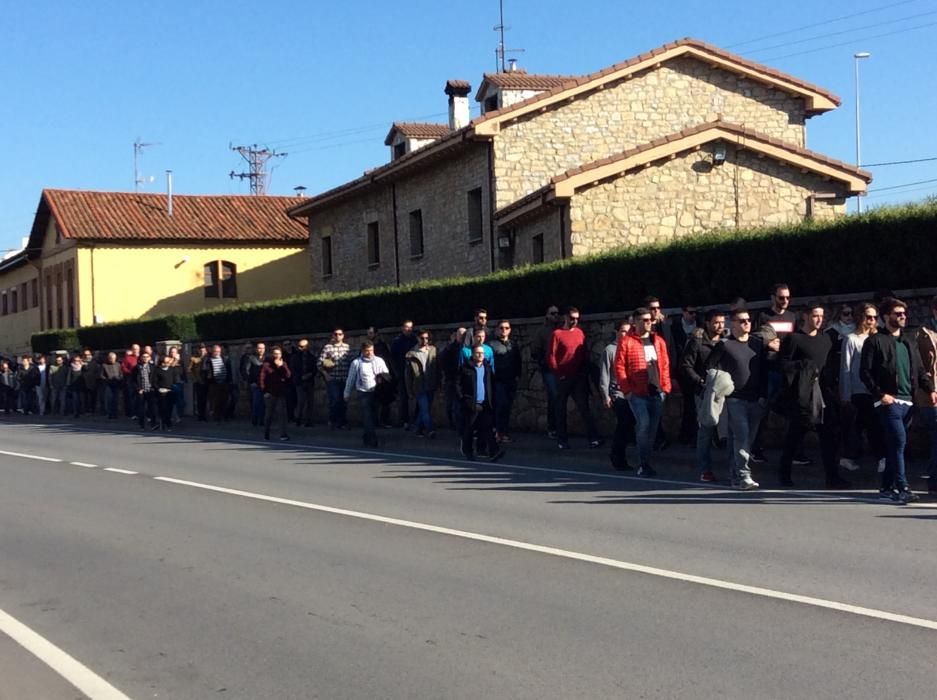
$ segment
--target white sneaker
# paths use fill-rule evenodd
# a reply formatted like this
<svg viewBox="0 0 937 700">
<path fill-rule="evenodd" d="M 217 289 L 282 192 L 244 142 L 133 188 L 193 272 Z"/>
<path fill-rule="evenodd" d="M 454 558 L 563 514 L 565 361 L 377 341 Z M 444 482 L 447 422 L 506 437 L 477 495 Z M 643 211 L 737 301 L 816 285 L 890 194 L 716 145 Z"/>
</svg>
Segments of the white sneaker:
<svg viewBox="0 0 937 700">
<path fill-rule="evenodd" d="M 860 466 L 855 460 L 848 458 L 841 458 L 839 462 L 839 466 L 849 471 L 855 471 L 859 470 Z"/>
<path fill-rule="evenodd" d="M 883 473 L 886 467 L 886 460 L 887 459 L 883 458 L 878 461 L 877 469 L 878 473 Z"/>
<path fill-rule="evenodd" d="M 741 479 L 740 484 L 740 489 L 745 490 L 757 489 L 759 486 L 759 484 L 753 480 L 752 480 L 750 476 L 746 476 Z"/>
</svg>

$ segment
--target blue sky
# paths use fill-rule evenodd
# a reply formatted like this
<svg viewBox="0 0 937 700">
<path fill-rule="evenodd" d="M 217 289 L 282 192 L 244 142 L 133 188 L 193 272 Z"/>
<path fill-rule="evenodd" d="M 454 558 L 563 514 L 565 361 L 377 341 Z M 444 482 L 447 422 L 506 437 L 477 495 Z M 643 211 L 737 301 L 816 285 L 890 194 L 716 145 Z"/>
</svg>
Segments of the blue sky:
<svg viewBox="0 0 937 700">
<path fill-rule="evenodd" d="M 445 3 L 425 0 L 286 3 L 200 0 L 133 3 L 102 0 L 91 3 L 47 1 L 6 3 L 0 37 L 5 54 L 0 66 L 0 125 L 7 162 L 0 175 L 0 249 L 13 248 L 28 233 L 42 187 L 133 190 L 133 142 L 137 138 L 160 144 L 144 151 L 140 171 L 155 178 L 143 191 L 165 191 L 165 170 L 172 169 L 177 193 L 247 193 L 247 183 L 227 177 L 245 165 L 228 144 L 258 144 L 288 152 L 272 172 L 270 193 L 289 194 L 300 184 L 312 194 L 350 179 L 388 159 L 383 139 L 392 120 L 445 121 L 444 80 L 463 77 L 477 87 L 482 73 L 494 69 L 498 2 Z M 509 46 L 526 49 L 516 58 L 530 72 L 587 73 L 685 35 L 700 38 L 828 88 L 842 97 L 842 107 L 808 122 L 808 146 L 849 162 L 854 161 L 854 52 L 869 51 L 874 55 L 861 65 L 863 163 L 937 157 L 937 51 L 937 0 L 855 0 L 851 4 L 819 3 L 815 0 L 629 3 L 609 0 L 504 0 Z M 937 160 L 920 164 L 876 168 L 872 190 L 937 178 Z M 937 192 L 937 182 L 870 193 L 869 205 L 918 199 Z"/>
</svg>

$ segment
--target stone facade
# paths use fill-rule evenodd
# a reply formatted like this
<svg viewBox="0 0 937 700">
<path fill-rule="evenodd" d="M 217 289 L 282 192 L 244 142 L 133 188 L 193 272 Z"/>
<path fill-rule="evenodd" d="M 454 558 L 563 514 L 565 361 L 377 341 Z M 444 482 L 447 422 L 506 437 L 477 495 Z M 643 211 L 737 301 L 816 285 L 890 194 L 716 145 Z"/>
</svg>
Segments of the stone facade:
<svg viewBox="0 0 937 700">
<path fill-rule="evenodd" d="M 720 68 L 714 68 L 696 58 L 681 57 L 587 95 L 504 125 L 495 140 L 496 208 L 500 209 L 543 186 L 553 177 L 578 166 L 611 156 L 690 127 L 722 118 L 798 146 L 805 145 L 805 104 L 803 99 Z"/>
<path fill-rule="evenodd" d="M 513 229 L 514 242 L 512 263 L 515 267 L 561 259 L 570 255 L 571 248 L 568 238 L 569 227 L 567 210 L 563 207 L 548 207 L 538 214 L 524 220 Z M 542 236 L 542 249 L 539 244 L 535 245 L 535 239 Z M 535 254 L 542 251 L 543 255 L 542 260 L 535 259 Z"/>
<path fill-rule="evenodd" d="M 471 143 L 461 152 L 460 156 L 439 161 L 393 183 L 376 186 L 361 195 L 317 212 L 310 218 L 310 250 L 313 287 L 314 291 L 344 291 L 388 285 L 405 284 L 430 278 L 457 275 L 481 275 L 491 271 L 491 208 L 488 165 L 489 145 L 482 143 Z M 423 235 L 423 254 L 411 254 L 411 212 L 421 212 Z M 369 265 L 367 233 L 369 223 L 378 223 L 380 243 L 380 262 Z M 476 232 L 481 235 L 470 241 L 469 214 L 469 191 L 480 191 Z M 332 275 L 323 275 L 323 237 L 331 237 Z M 393 241 L 396 210 L 397 244 Z"/>
<path fill-rule="evenodd" d="M 845 193 L 841 184 L 824 181 L 821 176 L 801 171 L 768 158 L 761 158 L 749 151 L 727 147 L 726 163 L 712 166 L 714 144 L 707 144 L 698 150 L 581 190 L 570 201 L 569 211 L 572 252 L 574 256 L 586 255 L 622 246 L 634 246 L 671 241 L 708 230 L 757 227 L 763 225 L 776 225 L 803 220 L 807 215 L 811 195 L 819 192 L 836 194 L 838 199 L 813 201 L 812 215 L 818 218 L 830 218 L 844 211 Z"/>
</svg>

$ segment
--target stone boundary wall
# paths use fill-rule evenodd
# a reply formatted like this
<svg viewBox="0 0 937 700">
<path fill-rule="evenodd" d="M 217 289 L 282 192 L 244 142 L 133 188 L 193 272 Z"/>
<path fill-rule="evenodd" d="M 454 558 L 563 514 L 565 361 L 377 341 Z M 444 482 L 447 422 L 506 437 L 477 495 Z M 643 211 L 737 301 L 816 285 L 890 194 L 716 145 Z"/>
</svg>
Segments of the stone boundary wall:
<svg viewBox="0 0 937 700">
<path fill-rule="evenodd" d="M 546 432 L 546 399 L 540 374 L 530 357 L 530 341 L 543 321 L 543 317 L 511 319 L 512 337 L 520 343 L 523 365 L 512 415 L 512 430 L 523 432 Z M 625 313 L 582 314 L 581 326 L 586 334 L 593 358 L 597 362 L 606 345 L 614 338 L 614 325 Z M 909 305 L 910 325 L 919 325 L 930 316 L 930 299 L 937 294 L 937 287 L 924 289 L 896 290 L 896 295 Z M 825 305 L 828 319 L 832 311 L 841 303 L 854 304 L 872 299 L 872 292 L 855 293 L 810 297 L 794 297 L 791 308 L 796 309 L 814 298 Z M 602 435 L 610 435 L 614 427 L 614 414 L 600 405 L 596 391 L 592 392 L 591 407 Z M 420 326 L 418 319 L 414 319 L 417 328 L 425 328 L 431 331 L 434 343 L 438 346 L 446 342 L 454 329 L 460 326 L 471 327 L 472 320 L 457 323 Z M 664 422 L 668 435 L 675 437 L 679 429 L 681 402 L 678 398 L 670 398 L 666 404 Z M 327 420 L 327 406 L 324 387 L 320 380 L 316 385 L 314 421 L 321 424 Z M 219 341 L 228 347 L 235 372 L 241 356 L 253 339 Z M 444 392 L 440 390 L 434 398 L 433 415 L 438 426 L 446 427 Z M 568 407 L 570 435 L 584 434 L 583 425 L 571 400 Z M 318 350 L 328 339 L 328 334 L 317 333 L 289 335 L 291 341 L 303 337 L 308 338 L 312 347 Z M 346 337 L 354 352 L 366 335 L 365 329 L 345 329 Z M 247 391 L 241 390 L 238 416 L 248 416 Z M 779 420 L 769 422 L 769 445 L 779 439 L 776 429 L 782 425 Z M 499 319 L 496 306 L 488 305 L 489 327 L 493 329 Z M 398 328 L 382 329 L 382 336 L 389 345 L 398 332 Z M 748 303 L 748 308 L 758 311 L 769 306 L 767 299 Z M 350 420 L 358 421 L 358 409 L 353 399 L 348 412 Z M 664 308 L 667 315 L 676 322 L 680 308 Z M 284 338 L 263 338 L 269 347 L 280 342 Z M 701 312 L 713 307 L 724 308 L 728 305 L 698 305 Z M 674 392 L 680 392 L 675 382 Z"/>
</svg>

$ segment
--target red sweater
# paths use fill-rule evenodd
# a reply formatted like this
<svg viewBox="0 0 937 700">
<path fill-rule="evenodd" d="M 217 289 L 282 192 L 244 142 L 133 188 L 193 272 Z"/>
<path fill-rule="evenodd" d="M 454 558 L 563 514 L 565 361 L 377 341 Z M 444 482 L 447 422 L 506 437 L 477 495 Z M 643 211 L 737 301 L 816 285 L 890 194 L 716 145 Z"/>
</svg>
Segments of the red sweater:
<svg viewBox="0 0 937 700">
<path fill-rule="evenodd" d="M 122 373 L 125 378 L 132 376 L 139 360 L 138 356 L 128 354 L 125 355 L 120 364 Z"/>
<path fill-rule="evenodd" d="M 579 327 L 567 330 L 561 328 L 553 331 L 551 343 L 547 356 L 547 363 L 551 371 L 561 378 L 570 378 L 576 376 L 581 369 L 587 357 L 587 349 L 585 343 L 585 335 Z"/>
<path fill-rule="evenodd" d="M 643 341 L 640 337 L 634 334 L 629 334 L 619 340 L 615 360 L 615 373 L 616 381 L 623 394 L 634 393 L 639 396 L 645 396 L 649 394 L 648 374 Z M 669 358 L 665 341 L 661 335 L 654 333 L 652 337 L 657 359 L 661 391 L 667 394 L 671 393 L 672 388 L 670 375 Z"/>
<path fill-rule="evenodd" d="M 286 392 L 290 383 L 291 372 L 285 359 L 279 368 L 271 360 L 264 362 L 260 371 L 258 384 L 262 392 L 277 396 L 284 395 Z"/>
</svg>

